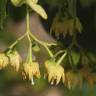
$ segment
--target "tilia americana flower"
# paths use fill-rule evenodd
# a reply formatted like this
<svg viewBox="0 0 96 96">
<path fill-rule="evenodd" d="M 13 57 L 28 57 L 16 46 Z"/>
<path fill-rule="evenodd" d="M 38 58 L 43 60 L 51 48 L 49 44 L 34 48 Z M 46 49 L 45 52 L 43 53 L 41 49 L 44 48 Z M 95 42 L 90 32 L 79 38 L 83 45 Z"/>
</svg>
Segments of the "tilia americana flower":
<svg viewBox="0 0 96 96">
<path fill-rule="evenodd" d="M 23 68 L 24 66 L 24 71 L 23 76 L 24 74 L 26 80 L 27 75 L 30 81 L 31 79 L 32 85 L 34 85 L 33 76 L 37 76 L 35 77 L 40 78 L 40 75 L 39 66 L 38 62 L 32 61 L 34 62 L 28 62 L 24 63 Z"/>
<path fill-rule="evenodd" d="M 8 54 L 10 64 L 17 72 L 19 70 L 20 64 L 22 60 L 20 55 L 19 54 L 15 49 L 14 51 L 13 51 Z"/>
<path fill-rule="evenodd" d="M 69 89 L 76 88 L 77 87 L 82 88 L 82 85 L 83 79 L 80 73 L 81 72 L 77 72 L 69 71 L 67 72 L 66 73 L 66 79 L 65 84 Z"/>
<path fill-rule="evenodd" d="M 0 70 L 6 67 L 9 63 L 8 57 L 3 53 L 0 53 Z"/>
<path fill-rule="evenodd" d="M 55 17 L 53 21 L 53 22 L 50 32 L 52 32 L 50 33 L 55 32 L 55 34 L 58 38 L 59 34 L 63 34 L 65 38 L 68 33 L 71 37 L 74 33 L 74 31 L 81 33 L 83 28 L 81 23 L 78 17 L 77 16 L 74 20 L 74 18 L 70 18 L 66 17 L 61 21 L 60 22 L 58 17 Z M 74 21 L 75 19 L 75 23 L 74 25 Z"/>
<path fill-rule="evenodd" d="M 52 84 L 54 84 L 55 79 L 56 81 L 56 86 L 60 81 L 62 79 L 63 84 L 65 80 L 64 68 L 60 65 L 56 64 L 56 62 L 52 60 L 51 62 L 51 60 L 47 60 L 45 63 L 45 67 L 47 71 L 48 79 L 48 81 Z"/>
</svg>

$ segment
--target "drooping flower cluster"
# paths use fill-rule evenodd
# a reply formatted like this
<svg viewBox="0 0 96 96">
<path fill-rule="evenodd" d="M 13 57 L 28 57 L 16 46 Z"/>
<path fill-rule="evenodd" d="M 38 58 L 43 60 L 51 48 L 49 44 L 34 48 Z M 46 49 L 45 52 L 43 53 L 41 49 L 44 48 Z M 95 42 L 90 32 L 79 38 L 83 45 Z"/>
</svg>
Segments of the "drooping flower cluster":
<svg viewBox="0 0 96 96">
<path fill-rule="evenodd" d="M 62 78 L 62 81 L 64 84 L 65 78 L 64 68 L 60 65 L 57 65 L 56 62 L 49 60 L 45 62 L 45 67 L 47 71 L 48 79 L 49 82 L 51 82 L 51 84 L 54 84 L 55 79 L 56 80 L 56 84 L 58 84 Z"/>
<path fill-rule="evenodd" d="M 30 8 L 40 15 L 42 17 L 45 19 L 47 19 L 47 15 L 44 9 L 38 4 L 38 0 L 10 0 L 11 2 L 14 6 L 19 7 L 25 4 L 27 5 L 26 10 L 27 10 L 26 19 L 26 33 L 19 38 L 8 48 L 7 52 L 3 53 L 0 53 L 0 69 L 2 69 L 6 67 L 7 65 L 11 65 L 16 71 L 19 71 L 20 67 L 20 63 L 22 63 L 22 61 L 21 57 L 18 52 L 19 51 L 14 50 L 17 44 L 21 40 L 26 36 L 28 40 L 29 46 L 28 52 L 28 56 L 27 60 L 23 64 L 23 72 L 22 72 L 25 79 L 28 77 L 29 81 L 30 79 L 33 86 L 34 85 L 34 81 L 33 79 L 34 77 L 39 78 L 41 77 L 38 61 L 37 63 L 33 58 L 32 59 L 33 51 L 36 52 L 40 51 L 40 49 L 38 45 L 39 44 L 41 45 L 46 49 L 50 56 L 50 59 L 46 61 L 45 62 L 46 74 L 44 74 L 48 77 L 48 81 L 52 84 L 56 83 L 56 85 L 60 83 L 61 80 L 69 89 L 74 88 L 79 86 L 80 88 L 82 85 L 82 79 L 83 79 L 87 80 L 91 87 L 92 86 L 93 86 L 96 81 L 96 72 L 95 74 L 91 72 L 93 70 L 90 70 L 90 66 L 86 67 L 84 67 L 86 64 L 89 65 L 88 58 L 87 59 L 85 55 L 82 59 L 81 57 L 82 56 L 77 56 L 78 54 L 73 55 L 74 51 L 73 53 L 70 51 L 74 45 L 78 46 L 74 33 L 75 32 L 81 32 L 82 30 L 82 25 L 78 17 L 66 17 L 61 20 L 57 17 L 53 20 L 52 29 L 51 27 L 51 32 L 55 32 L 55 33 L 58 37 L 59 33 L 60 33 L 64 35 L 64 37 L 68 34 L 74 37 L 71 44 L 71 47 L 69 46 L 68 50 L 65 50 L 65 49 L 61 52 L 58 53 L 58 51 L 54 56 L 53 52 L 51 52 L 49 47 L 52 45 L 58 45 L 56 44 L 44 42 L 35 37 L 31 32 L 30 28 L 30 24 L 29 19 L 30 19 L 29 8 Z M 71 69 L 71 71 L 69 70 L 64 71 L 65 66 L 60 65 L 61 63 L 64 59 L 65 57 L 68 59 L 70 64 L 68 67 L 73 64 L 77 65 L 77 61 L 78 63 L 81 58 L 82 60 L 81 64 L 82 63 L 83 64 L 83 68 L 79 71 Z M 58 62 L 55 61 L 57 60 L 56 56 L 59 57 L 58 54 L 60 55 L 63 51 L 65 53 L 59 58 Z M 74 60 L 76 59 L 76 57 L 78 58 L 78 60 Z M 68 56 L 66 56 L 67 54 L 68 52 Z M 65 62 L 68 60 L 63 61 Z M 81 46 L 77 47 L 80 48 L 80 47 Z M 75 58 L 70 58 L 73 57 Z"/>
<path fill-rule="evenodd" d="M 81 88 L 82 86 L 82 80 L 83 82 L 82 78 L 83 79 L 80 73 L 78 72 L 74 72 L 70 71 L 66 73 L 66 78 L 65 85 L 70 89 L 78 87 Z"/>
<path fill-rule="evenodd" d="M 8 65 L 10 65 L 17 71 L 19 71 L 20 67 L 20 64 L 22 60 L 20 55 L 19 54 L 16 50 L 12 51 L 11 52 L 7 54 L 8 53 L 4 54 L 6 53 L 0 53 L 0 70 L 4 68 Z M 36 61 L 32 62 L 25 62 L 23 65 L 23 69 L 24 73 L 23 71 L 24 74 L 23 74 L 25 77 L 25 79 L 28 75 L 29 80 L 33 79 L 33 76 L 37 76 L 35 77 L 40 78 L 40 73 L 39 66 L 38 62 L 34 62 Z"/>
<path fill-rule="evenodd" d="M 51 32 L 54 32 L 56 35 L 57 37 L 59 34 L 63 34 L 65 38 L 68 33 L 70 33 L 68 34 L 72 36 L 74 33 L 74 31 L 81 32 L 82 32 L 82 26 L 80 20 L 76 17 L 74 22 L 74 18 L 64 18 L 63 21 L 59 21 L 57 17 L 55 17 L 53 21 L 52 28 L 51 27 Z"/>
<path fill-rule="evenodd" d="M 0 53 L 0 69 L 2 69 L 6 67 L 6 66 L 10 64 L 16 71 L 18 71 L 20 66 L 21 58 L 18 52 L 15 50 L 16 51 L 11 51 L 13 52 L 6 54 L 8 53 Z"/>
<path fill-rule="evenodd" d="M 47 19 L 48 18 L 46 13 L 44 9 L 43 9 L 41 5 L 38 4 L 38 0 L 10 0 L 12 4 L 16 7 L 19 7 L 25 4 L 27 7 L 26 6 L 27 11 L 26 18 L 26 30 L 25 34 L 24 34 L 19 38 L 12 44 L 11 45 L 6 51 L 5 49 L 5 53 L 1 53 L 0 56 L 0 69 L 2 69 L 6 67 L 6 66 L 10 64 L 16 71 L 19 71 L 20 67 L 20 63 L 22 63 L 21 57 L 17 51 L 15 50 L 14 50 L 16 46 L 19 42 L 20 41 L 25 37 L 29 38 L 28 39 L 29 45 L 28 53 L 28 57 L 24 64 L 23 65 L 23 74 L 26 78 L 28 75 L 29 80 L 33 81 L 32 82 L 32 84 L 34 84 L 33 80 L 33 76 L 37 76 L 35 77 L 40 78 L 39 64 L 33 60 L 32 56 L 32 54 L 33 56 L 32 51 L 38 52 L 40 50 L 37 44 L 35 44 L 34 49 L 32 45 L 34 45 L 34 42 L 36 42 L 44 46 L 45 46 L 45 43 L 44 43 L 36 38 L 31 32 L 30 29 L 29 24 L 30 24 L 29 20 L 30 22 L 29 18 L 30 18 L 29 12 L 29 8 L 30 8 L 40 15 L 43 19 Z"/>
</svg>

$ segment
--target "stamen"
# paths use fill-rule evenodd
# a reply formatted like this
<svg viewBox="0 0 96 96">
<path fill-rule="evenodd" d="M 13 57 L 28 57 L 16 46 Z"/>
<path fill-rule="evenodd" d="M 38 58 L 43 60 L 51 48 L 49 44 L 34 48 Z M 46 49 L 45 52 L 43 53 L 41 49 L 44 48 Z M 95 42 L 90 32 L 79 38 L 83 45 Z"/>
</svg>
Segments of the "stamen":
<svg viewBox="0 0 96 96">
<path fill-rule="evenodd" d="M 31 84 L 34 85 L 34 81 L 32 76 L 31 80 Z"/>
<path fill-rule="evenodd" d="M 54 80 L 52 80 L 51 83 L 52 86 L 54 84 Z"/>
</svg>

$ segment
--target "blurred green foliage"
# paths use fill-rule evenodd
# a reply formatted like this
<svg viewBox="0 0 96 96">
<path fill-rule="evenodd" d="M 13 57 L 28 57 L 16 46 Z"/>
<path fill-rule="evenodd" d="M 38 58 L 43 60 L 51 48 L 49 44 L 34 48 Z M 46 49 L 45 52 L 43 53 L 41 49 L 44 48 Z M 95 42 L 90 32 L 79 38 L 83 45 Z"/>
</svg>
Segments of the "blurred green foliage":
<svg viewBox="0 0 96 96">
<path fill-rule="evenodd" d="M 6 17 L 6 10 L 7 0 L 0 0 L 0 29 L 3 29 L 3 26 L 2 26 Z"/>
</svg>

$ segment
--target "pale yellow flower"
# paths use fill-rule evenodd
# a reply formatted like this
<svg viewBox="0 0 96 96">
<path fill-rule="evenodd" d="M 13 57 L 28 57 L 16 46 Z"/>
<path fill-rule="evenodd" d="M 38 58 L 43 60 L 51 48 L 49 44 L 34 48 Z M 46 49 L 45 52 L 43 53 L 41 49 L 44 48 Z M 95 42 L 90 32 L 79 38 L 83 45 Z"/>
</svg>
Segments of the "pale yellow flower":
<svg viewBox="0 0 96 96">
<path fill-rule="evenodd" d="M 9 61 L 7 56 L 3 53 L 0 53 L 0 69 L 4 68 L 8 65 Z"/>
<path fill-rule="evenodd" d="M 15 71 L 18 71 L 20 66 L 21 60 L 21 58 L 18 52 L 16 51 L 17 50 L 13 51 L 10 53 L 8 55 L 10 62 L 11 66 L 15 69 L 17 70 Z"/>
<path fill-rule="evenodd" d="M 75 34 L 73 33 L 77 31 L 78 32 L 82 32 L 83 27 L 82 26 L 81 22 L 80 21 L 76 16 L 76 20 L 75 18 L 76 21 L 74 26 L 74 19 L 72 18 L 68 19 L 70 18 L 64 18 L 63 21 L 59 21 L 57 16 L 56 18 L 55 16 L 55 19 L 53 20 L 52 29 L 51 27 L 51 32 L 55 32 L 56 36 L 60 35 L 58 34 L 63 34 L 65 38 L 65 36 L 69 33 L 69 35 L 73 36 L 71 35 Z"/>
<path fill-rule="evenodd" d="M 50 84 L 54 84 L 55 79 L 56 80 L 56 84 L 58 84 L 60 81 L 62 77 L 63 84 L 65 80 L 64 68 L 60 65 L 55 65 L 57 64 L 53 61 L 49 60 L 45 62 L 45 66 L 47 71 L 48 77 L 48 81 L 52 83 Z"/>
<path fill-rule="evenodd" d="M 79 87 L 81 88 L 82 86 L 83 79 L 80 73 L 78 72 L 74 72 L 70 71 L 66 73 L 66 82 L 65 83 L 66 85 L 69 89 Z"/>
<path fill-rule="evenodd" d="M 27 75 L 30 81 L 31 79 L 32 83 L 33 84 L 34 84 L 33 80 L 33 76 L 37 76 L 35 77 L 40 78 L 40 74 L 39 65 L 37 62 L 34 62 L 28 63 L 27 62 L 23 64 L 24 66 L 23 65 L 24 69 L 24 71 L 25 79 Z"/>
</svg>

